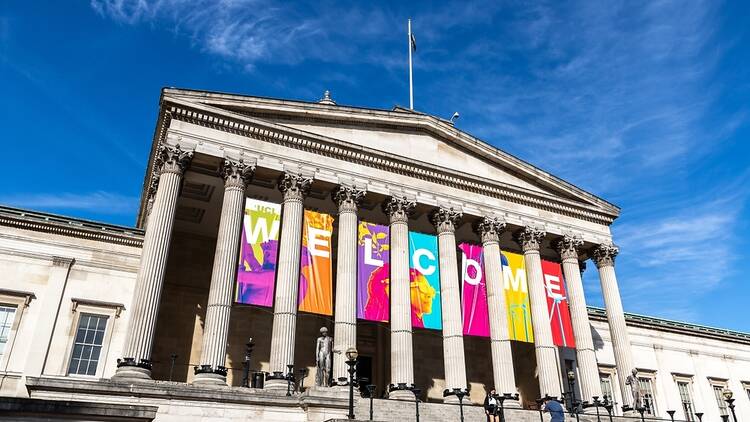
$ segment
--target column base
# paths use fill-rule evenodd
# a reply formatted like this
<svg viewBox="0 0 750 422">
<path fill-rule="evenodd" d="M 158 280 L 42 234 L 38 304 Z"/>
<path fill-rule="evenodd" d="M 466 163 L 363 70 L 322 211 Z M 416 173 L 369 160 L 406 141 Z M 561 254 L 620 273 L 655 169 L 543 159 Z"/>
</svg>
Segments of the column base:
<svg viewBox="0 0 750 422">
<path fill-rule="evenodd" d="M 522 408 L 521 404 L 519 400 L 508 400 L 504 401 L 503 406 L 506 409 L 520 409 Z"/>
<path fill-rule="evenodd" d="M 389 385 L 389 392 L 388 399 L 407 401 L 414 401 L 415 397 L 413 391 L 412 391 L 414 387 L 413 384 L 400 383 Z"/>
<path fill-rule="evenodd" d="M 583 407 L 582 412 L 583 413 L 587 415 L 596 415 L 597 413 L 597 407 L 595 406 L 590 406 L 588 407 Z M 598 414 L 601 415 L 606 416 L 607 414 L 607 410 L 601 406 L 598 409 Z"/>
<path fill-rule="evenodd" d="M 196 373 L 192 385 L 209 385 L 226 386 L 226 376 L 218 373 L 212 372 L 204 372 L 200 373 Z"/>
<path fill-rule="evenodd" d="M 152 381 L 151 372 L 151 368 L 152 368 L 150 360 L 142 359 L 138 362 L 133 358 L 124 358 L 118 360 L 116 373 L 112 377 L 113 380 L 144 381 Z"/>
<path fill-rule="evenodd" d="M 293 383 L 290 387 L 288 381 L 284 379 L 279 379 L 267 378 L 264 385 L 264 390 L 281 391 L 287 391 L 288 388 L 293 394 L 295 387 Z"/>
</svg>

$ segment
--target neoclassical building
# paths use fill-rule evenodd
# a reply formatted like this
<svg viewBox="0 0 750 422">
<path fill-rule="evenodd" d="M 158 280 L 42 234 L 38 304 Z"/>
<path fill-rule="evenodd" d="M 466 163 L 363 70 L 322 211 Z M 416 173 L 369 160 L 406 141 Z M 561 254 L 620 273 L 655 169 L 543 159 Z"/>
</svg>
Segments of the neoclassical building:
<svg viewBox="0 0 750 422">
<path fill-rule="evenodd" d="M 664 419 L 672 409 L 679 420 L 694 420 L 698 412 L 713 421 L 730 412 L 723 394 L 731 389 L 739 419 L 750 417 L 750 335 L 624 313 L 615 269 L 618 249 L 609 229 L 620 208 L 459 130 L 447 120 L 406 109 L 381 110 L 337 105 L 327 94 L 317 103 L 168 88 L 162 92 L 136 227 L 122 227 L 7 207 L 0 209 L 0 390 L 5 402 L 0 413 L 20 418 L 31 408 L 60 415 L 74 401 L 84 416 L 109 420 L 202 420 L 212 419 L 317 421 L 345 417 L 348 377 L 345 350 L 358 350 L 357 376 L 374 386 L 381 420 L 409 419 L 415 394 L 433 419 L 452 419 L 458 392 L 466 392 L 471 403 L 480 404 L 488 390 L 521 395 L 507 404 L 519 418 L 536 419 L 536 399 L 547 396 L 591 402 L 606 397 L 618 416 L 634 404 L 628 378 L 634 371 L 647 414 Z M 316 338 L 323 326 L 333 335 L 331 387 L 316 387 Z M 598 269 L 605 309 L 587 307 L 581 273 L 588 261 Z M 264 380 L 253 388 L 242 387 L 246 369 Z M 357 399 L 358 416 L 366 414 L 366 399 Z M 251 337 L 254 347 L 248 356 L 246 344 Z"/>
</svg>

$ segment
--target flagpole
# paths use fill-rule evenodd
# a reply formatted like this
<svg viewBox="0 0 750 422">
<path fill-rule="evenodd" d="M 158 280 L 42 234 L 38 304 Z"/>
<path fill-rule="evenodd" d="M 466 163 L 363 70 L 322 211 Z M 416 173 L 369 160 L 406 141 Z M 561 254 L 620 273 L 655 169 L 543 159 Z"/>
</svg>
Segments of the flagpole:
<svg viewBox="0 0 750 422">
<path fill-rule="evenodd" d="M 413 92 L 412 59 L 412 44 L 411 23 L 411 19 L 408 19 L 408 34 L 407 38 L 408 44 L 408 49 L 409 71 L 409 93 L 410 109 L 413 110 Z"/>
</svg>

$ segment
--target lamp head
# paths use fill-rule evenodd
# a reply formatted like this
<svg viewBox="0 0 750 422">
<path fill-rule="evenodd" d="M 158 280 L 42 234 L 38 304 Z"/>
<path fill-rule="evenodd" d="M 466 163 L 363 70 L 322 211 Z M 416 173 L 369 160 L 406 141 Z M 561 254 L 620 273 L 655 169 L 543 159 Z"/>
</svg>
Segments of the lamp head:
<svg viewBox="0 0 750 422">
<path fill-rule="evenodd" d="M 358 355 L 358 351 L 353 347 L 351 347 L 346 350 L 345 354 L 348 360 L 353 361 L 357 359 Z"/>
<path fill-rule="evenodd" d="M 732 399 L 733 395 L 733 392 L 729 389 L 727 388 L 723 390 L 722 394 L 726 401 Z"/>
</svg>

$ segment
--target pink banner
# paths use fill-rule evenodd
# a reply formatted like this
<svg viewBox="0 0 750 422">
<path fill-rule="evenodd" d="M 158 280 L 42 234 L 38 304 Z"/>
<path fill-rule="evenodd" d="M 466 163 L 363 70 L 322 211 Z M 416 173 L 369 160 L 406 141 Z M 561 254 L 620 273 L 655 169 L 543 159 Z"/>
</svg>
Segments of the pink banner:
<svg viewBox="0 0 750 422">
<path fill-rule="evenodd" d="M 363 221 L 358 224 L 358 271 L 357 306 L 357 317 L 361 319 L 380 322 L 388 322 L 389 318 L 389 231 L 387 226 L 368 223 Z"/>
<path fill-rule="evenodd" d="M 462 253 L 461 265 L 462 267 L 462 299 L 463 331 L 464 335 L 469 335 L 486 337 L 490 336 L 486 282 L 484 275 L 484 267 L 481 246 L 467 243 L 461 243 L 459 247 Z"/>
</svg>

